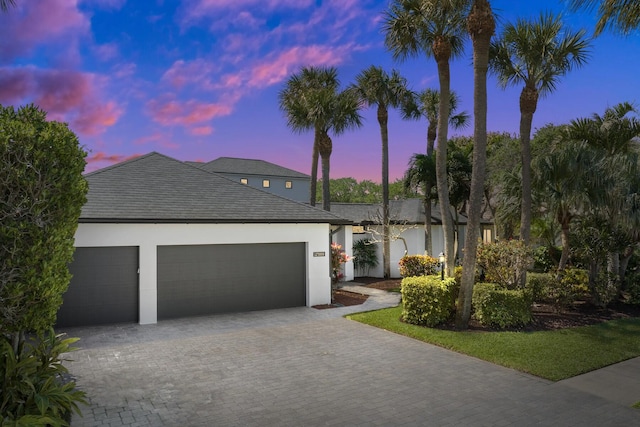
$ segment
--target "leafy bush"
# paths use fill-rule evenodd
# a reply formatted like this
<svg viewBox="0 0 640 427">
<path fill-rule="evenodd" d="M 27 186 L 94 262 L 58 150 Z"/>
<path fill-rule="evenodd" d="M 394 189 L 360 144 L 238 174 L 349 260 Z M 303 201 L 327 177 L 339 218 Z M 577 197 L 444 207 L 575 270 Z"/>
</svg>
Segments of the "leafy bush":
<svg viewBox="0 0 640 427">
<path fill-rule="evenodd" d="M 521 286 L 522 277 L 533 261 L 531 249 L 519 240 L 507 240 L 493 243 L 482 244 L 478 246 L 477 255 L 477 263 L 484 272 L 485 281 L 499 284 L 509 289 L 515 289 Z"/>
<path fill-rule="evenodd" d="M 557 268 L 557 264 L 554 260 L 551 252 L 549 247 L 545 246 L 539 246 L 534 249 L 532 253 L 533 259 L 533 270 L 537 272 L 546 273 L 551 271 Z"/>
<path fill-rule="evenodd" d="M 502 288 L 496 284 L 486 283 L 480 283 L 475 285 L 472 300 L 474 311 L 474 317 L 482 323 L 483 325 L 502 328 L 526 325 L 531 322 L 532 318 L 531 306 L 532 302 L 526 291 L 522 289 L 512 290 Z"/>
<path fill-rule="evenodd" d="M 426 276 L 435 274 L 437 271 L 437 267 L 439 263 L 438 259 L 425 255 L 406 255 L 400 259 L 399 264 L 400 273 L 403 278 L 409 277 Z"/>
<path fill-rule="evenodd" d="M 616 274 L 609 273 L 605 271 L 600 273 L 596 279 L 591 285 L 591 300 L 594 305 L 604 308 L 608 306 L 618 295 L 620 287 L 620 280 L 618 275 Z"/>
<path fill-rule="evenodd" d="M 574 268 L 568 268 L 558 274 L 556 280 L 550 282 L 550 286 L 546 288 L 545 296 L 548 301 L 553 304 L 558 311 L 570 306 L 576 301 L 580 299 L 586 299 L 589 295 L 589 276 L 586 270 Z"/>
<path fill-rule="evenodd" d="M 376 246 L 372 240 L 369 239 L 357 240 L 353 245 L 354 263 L 354 268 L 357 270 L 362 271 L 366 277 L 369 273 L 370 269 L 378 265 L 378 261 L 376 249 Z"/>
<path fill-rule="evenodd" d="M 69 372 L 62 364 L 61 354 L 75 350 L 71 346 L 78 338 L 64 338 L 50 330 L 48 334 L 24 342 L 17 354 L 7 337 L 0 338 L 0 385 L 0 413 L 2 417 L 0 425 L 35 426 L 42 425 L 65 426 L 72 412 L 80 413 L 77 403 L 85 403 L 85 393 L 76 389 L 74 382 L 65 382 L 64 376 Z"/>
<path fill-rule="evenodd" d="M 627 276 L 626 280 L 625 293 L 625 299 L 628 304 L 640 305 L 640 272 L 635 272 L 634 274 Z"/>
<path fill-rule="evenodd" d="M 403 310 L 402 315 L 405 322 L 413 324 L 428 326 L 434 326 L 448 320 L 451 316 L 454 310 L 454 306 L 458 288 L 453 278 L 446 278 L 443 282 L 439 276 L 423 276 L 421 277 L 407 277 L 402 280 L 401 287 L 403 306 Z"/>
<path fill-rule="evenodd" d="M 532 301 L 547 302 L 552 302 L 550 296 L 550 289 L 553 289 L 556 285 L 556 279 L 554 274 L 550 273 L 530 273 L 527 274 L 526 286 L 525 288 L 529 295 Z"/>
</svg>

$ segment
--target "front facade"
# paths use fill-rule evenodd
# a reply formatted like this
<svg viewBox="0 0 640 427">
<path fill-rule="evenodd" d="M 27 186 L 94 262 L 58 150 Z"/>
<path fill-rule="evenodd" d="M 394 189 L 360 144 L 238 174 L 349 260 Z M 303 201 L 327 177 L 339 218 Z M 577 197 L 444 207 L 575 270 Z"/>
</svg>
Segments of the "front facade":
<svg viewBox="0 0 640 427">
<path fill-rule="evenodd" d="M 75 238 L 76 254 L 70 267 L 73 277 L 59 313 L 57 326 L 74 326 L 128 322 L 146 324 L 165 319 L 222 313 L 325 304 L 331 301 L 330 256 L 330 230 L 332 226 L 351 228 L 346 221 L 333 214 L 260 191 L 156 153 L 152 153 L 87 175 L 89 186 L 88 200 L 83 209 Z"/>
</svg>

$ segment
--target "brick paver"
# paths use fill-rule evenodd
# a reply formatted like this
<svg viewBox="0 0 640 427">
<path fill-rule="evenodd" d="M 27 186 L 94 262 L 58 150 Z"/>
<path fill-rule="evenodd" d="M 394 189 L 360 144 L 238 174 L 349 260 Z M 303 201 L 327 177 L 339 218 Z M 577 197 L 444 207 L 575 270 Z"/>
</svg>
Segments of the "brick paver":
<svg viewBox="0 0 640 427">
<path fill-rule="evenodd" d="M 291 309 L 175 320 L 147 326 L 133 325 L 70 329 L 68 335 L 81 337 L 80 350 L 70 355 L 75 361 L 68 365 L 79 386 L 89 395 L 90 406 L 83 408 L 84 417 L 74 417 L 71 426 L 407 426 L 422 425 L 445 426 L 512 426 L 533 425 L 556 426 L 640 426 L 640 412 L 581 390 L 550 382 L 339 317 L 347 308 L 320 311 L 308 308 Z"/>
</svg>

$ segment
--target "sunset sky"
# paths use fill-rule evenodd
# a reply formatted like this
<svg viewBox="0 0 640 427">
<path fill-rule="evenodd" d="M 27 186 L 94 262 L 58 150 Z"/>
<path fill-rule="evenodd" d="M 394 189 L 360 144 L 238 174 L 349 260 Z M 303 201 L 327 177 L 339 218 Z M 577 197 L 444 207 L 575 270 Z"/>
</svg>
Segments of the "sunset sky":
<svg viewBox="0 0 640 427">
<path fill-rule="evenodd" d="M 18 106 L 34 102 L 48 112 L 48 118 L 67 122 L 88 152 L 87 172 L 154 150 L 178 159 L 208 161 L 222 156 L 262 159 L 309 174 L 313 133 L 295 134 L 288 129 L 283 113 L 279 110 L 277 96 L 287 78 L 305 65 L 337 66 L 342 85 L 350 84 L 360 71 L 372 65 L 398 69 L 409 81 L 413 90 L 438 87 L 435 61 L 424 57 L 396 63 L 385 49 L 381 25 L 388 0 L 142 0 L 16 0 L 17 6 L 0 15 L 0 104 Z M 640 32 L 628 37 L 605 34 L 593 41 L 589 63 L 566 76 L 553 94 L 541 100 L 534 118 L 534 129 L 549 123 L 561 124 L 602 111 L 622 101 L 640 102 Z M 380 136 L 374 108 L 362 112 L 365 119 L 363 128 L 333 138 L 334 148 L 331 158 L 331 178 L 350 176 L 380 182 Z M 585 28 L 590 36 L 595 22 L 594 14 L 568 12 L 563 1 L 493 0 L 492 5 L 501 22 L 513 22 L 517 17 L 534 18 L 544 11 L 563 12 L 565 24 L 573 30 Z M 390 178 L 401 178 L 411 154 L 425 151 L 427 122 L 404 122 L 392 111 L 389 125 L 390 145 Z M 488 130 L 518 133 L 520 87 L 502 91 L 490 77 Z M 452 62 L 451 87 L 461 96 L 461 109 L 472 113 L 472 74 L 470 42 L 464 56 Z M 469 135 L 473 128 L 449 133 Z"/>
</svg>

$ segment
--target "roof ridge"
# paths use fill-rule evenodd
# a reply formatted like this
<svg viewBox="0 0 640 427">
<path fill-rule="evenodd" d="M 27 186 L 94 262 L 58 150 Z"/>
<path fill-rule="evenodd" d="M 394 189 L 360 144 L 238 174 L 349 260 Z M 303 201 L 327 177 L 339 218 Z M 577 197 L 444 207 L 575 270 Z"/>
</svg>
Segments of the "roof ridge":
<svg viewBox="0 0 640 427">
<path fill-rule="evenodd" d="M 84 177 L 88 177 L 115 169 L 120 167 L 149 157 L 155 154 L 167 157 L 169 157 L 155 151 L 140 155 L 133 155 L 135 156 L 128 159 L 96 170 L 88 173 L 84 174 Z"/>
</svg>

